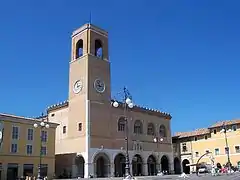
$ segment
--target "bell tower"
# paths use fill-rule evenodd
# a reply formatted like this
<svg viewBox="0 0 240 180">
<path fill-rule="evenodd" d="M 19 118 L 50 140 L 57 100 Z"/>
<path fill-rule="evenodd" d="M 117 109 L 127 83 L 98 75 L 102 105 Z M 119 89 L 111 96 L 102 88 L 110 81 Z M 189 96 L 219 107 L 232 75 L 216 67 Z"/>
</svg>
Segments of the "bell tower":
<svg viewBox="0 0 240 180">
<path fill-rule="evenodd" d="M 69 99 L 68 97 L 69 104 L 68 129 L 68 137 L 76 139 L 77 143 L 79 143 L 79 146 L 76 150 L 76 152 L 87 152 L 90 145 L 89 139 L 90 133 L 90 107 L 93 114 L 94 109 L 93 111 L 91 105 L 93 102 L 97 104 L 107 104 L 109 107 L 109 102 L 111 97 L 110 76 L 110 65 L 108 53 L 108 33 L 105 31 L 93 25 L 88 23 L 76 30 L 72 33 L 71 58 L 69 68 Z"/>
</svg>

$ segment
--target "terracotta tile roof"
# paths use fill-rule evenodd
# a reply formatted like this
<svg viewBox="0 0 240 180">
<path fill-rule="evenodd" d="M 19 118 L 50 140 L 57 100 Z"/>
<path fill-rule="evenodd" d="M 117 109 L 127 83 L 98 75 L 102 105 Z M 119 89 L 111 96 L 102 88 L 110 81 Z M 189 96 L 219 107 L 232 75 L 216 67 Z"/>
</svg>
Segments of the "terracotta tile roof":
<svg viewBox="0 0 240 180">
<path fill-rule="evenodd" d="M 214 128 L 223 126 L 224 124 L 227 125 L 231 125 L 240 124 L 240 119 L 235 119 L 237 120 L 230 120 L 220 121 L 216 123 L 209 127 L 210 128 Z"/>
<path fill-rule="evenodd" d="M 202 129 L 197 129 L 193 131 L 187 132 L 179 132 L 175 133 L 175 136 L 178 136 L 180 138 L 190 137 L 202 135 L 209 134 L 210 132 L 211 131 L 207 128 L 200 128 Z"/>
<path fill-rule="evenodd" d="M 138 106 L 140 105 L 135 105 L 133 109 L 133 110 L 142 112 L 144 113 L 148 113 L 154 115 L 165 117 L 167 119 L 171 119 L 172 117 L 169 113 L 163 112 L 155 109 L 151 109 L 146 107 Z M 68 101 L 64 101 L 50 106 L 47 108 L 47 112 L 51 112 L 51 111 L 66 107 L 68 106 Z M 120 101 L 119 104 L 121 104 Z M 113 99 L 112 102 L 114 101 Z"/>
</svg>

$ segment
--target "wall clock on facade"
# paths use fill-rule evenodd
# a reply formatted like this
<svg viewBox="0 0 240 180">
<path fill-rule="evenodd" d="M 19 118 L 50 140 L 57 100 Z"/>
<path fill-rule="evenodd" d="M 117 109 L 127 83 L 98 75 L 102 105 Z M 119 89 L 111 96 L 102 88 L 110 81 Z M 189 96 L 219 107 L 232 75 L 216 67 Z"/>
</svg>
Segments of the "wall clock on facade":
<svg viewBox="0 0 240 180">
<path fill-rule="evenodd" d="M 95 88 L 97 92 L 102 93 L 105 91 L 105 84 L 102 80 L 98 79 L 97 78 L 94 82 L 94 88 Z"/>
<path fill-rule="evenodd" d="M 83 82 L 81 80 L 77 80 L 74 84 L 73 88 L 73 92 L 76 94 L 80 92 L 82 90 L 83 86 Z"/>
</svg>

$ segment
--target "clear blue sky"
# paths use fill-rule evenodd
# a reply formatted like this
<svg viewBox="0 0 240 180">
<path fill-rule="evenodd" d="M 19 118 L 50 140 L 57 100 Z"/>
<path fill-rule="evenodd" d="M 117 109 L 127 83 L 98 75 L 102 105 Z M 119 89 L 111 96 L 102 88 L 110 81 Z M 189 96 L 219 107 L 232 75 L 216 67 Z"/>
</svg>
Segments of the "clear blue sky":
<svg viewBox="0 0 240 180">
<path fill-rule="evenodd" d="M 240 1 L 206 0 L 169 0 L 165 1 L 157 0 L 151 1 L 140 0 L 136 1 L 124 0 L 120 1 L 106 0 L 40 0 L 9 0 L 0 2 L 0 75 L 1 89 L 0 97 L 1 101 L 0 108 L 1 112 L 27 116 L 38 116 L 47 106 L 68 99 L 68 64 L 70 57 L 70 38 L 71 32 L 89 20 L 89 12 L 92 11 L 92 22 L 97 25 L 109 31 L 110 54 L 112 65 L 112 84 L 113 94 L 117 93 L 125 84 L 132 94 L 136 103 L 159 109 L 168 112 L 173 116 L 172 123 L 172 131 L 179 131 L 192 130 L 199 127 L 206 127 L 219 120 L 231 119 L 240 117 L 239 103 L 240 99 L 239 91 L 240 63 L 240 22 Z"/>
</svg>

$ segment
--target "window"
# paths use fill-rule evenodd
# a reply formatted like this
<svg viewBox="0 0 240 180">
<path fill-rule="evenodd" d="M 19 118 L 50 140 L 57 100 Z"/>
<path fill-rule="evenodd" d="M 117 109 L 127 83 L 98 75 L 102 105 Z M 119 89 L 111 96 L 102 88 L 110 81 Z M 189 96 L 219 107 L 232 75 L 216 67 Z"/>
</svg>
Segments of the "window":
<svg viewBox="0 0 240 180">
<path fill-rule="evenodd" d="M 209 139 L 208 138 L 207 134 L 206 136 L 205 134 L 205 140 Z"/>
<path fill-rule="evenodd" d="M 229 148 L 227 147 L 225 147 L 225 154 L 228 154 L 229 152 Z"/>
<path fill-rule="evenodd" d="M 148 123 L 148 127 L 147 132 L 148 135 L 155 135 L 154 124 L 152 123 Z"/>
<path fill-rule="evenodd" d="M 14 144 L 11 144 L 11 153 L 17 153 L 18 149 L 18 147 L 16 143 L 12 143 Z"/>
<path fill-rule="evenodd" d="M 187 147 L 186 143 L 183 143 L 182 146 L 182 150 L 183 152 L 187 152 Z"/>
<path fill-rule="evenodd" d="M 27 154 L 30 155 L 32 154 L 33 150 L 33 146 L 31 145 L 27 145 Z"/>
<path fill-rule="evenodd" d="M 166 137 L 167 135 L 166 129 L 164 125 L 161 125 L 159 129 L 159 133 L 160 137 Z"/>
<path fill-rule="evenodd" d="M 197 137 L 194 137 L 194 140 L 197 141 L 198 140 Z"/>
<path fill-rule="evenodd" d="M 236 153 L 240 153 L 240 146 L 235 146 L 235 151 Z"/>
<path fill-rule="evenodd" d="M 66 132 L 66 126 L 63 126 L 63 134 L 67 133 Z"/>
<path fill-rule="evenodd" d="M 232 131 L 236 131 L 237 129 L 237 125 L 233 125 L 232 127 Z"/>
<path fill-rule="evenodd" d="M 47 131 L 41 131 L 41 136 L 42 142 L 47 142 Z"/>
<path fill-rule="evenodd" d="M 46 155 L 47 154 L 47 150 L 46 146 L 42 146 L 41 149 L 41 153 L 42 155 Z"/>
<path fill-rule="evenodd" d="M 19 139 L 19 127 L 13 126 L 12 129 L 12 139 Z"/>
<path fill-rule="evenodd" d="M 120 117 L 120 119 L 118 121 L 118 131 L 125 131 L 125 118 L 124 117 Z"/>
<path fill-rule="evenodd" d="M 82 123 L 78 123 L 78 131 L 82 131 Z"/>
<path fill-rule="evenodd" d="M 53 113 L 52 112 L 51 117 L 54 117 L 56 115 Z"/>
<path fill-rule="evenodd" d="M 198 157 L 199 157 L 199 152 L 195 152 L 195 156 Z"/>
<path fill-rule="evenodd" d="M 27 139 L 28 141 L 32 141 L 33 139 L 33 131 L 34 133 L 33 129 L 28 129 L 28 133 L 27 131 L 28 135 L 27 133 Z"/>
<path fill-rule="evenodd" d="M 219 155 L 220 154 L 219 149 L 220 148 L 215 148 L 215 155 Z"/>
<path fill-rule="evenodd" d="M 134 124 L 134 133 L 138 134 L 142 134 L 143 132 L 143 126 L 141 121 L 140 120 L 136 120 Z"/>
<path fill-rule="evenodd" d="M 217 132 L 217 130 L 215 128 L 213 132 L 214 132 L 215 135 Z"/>
</svg>

